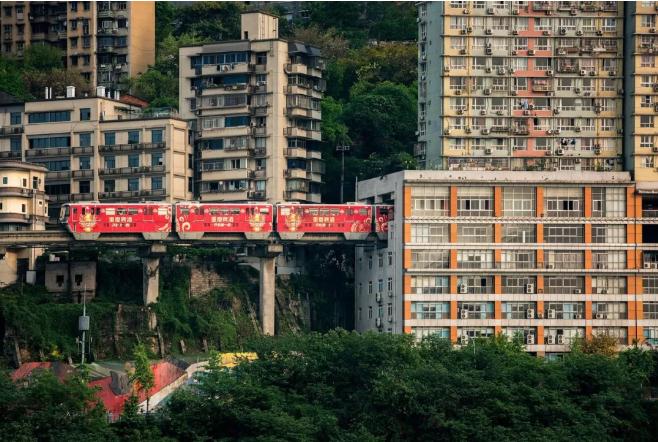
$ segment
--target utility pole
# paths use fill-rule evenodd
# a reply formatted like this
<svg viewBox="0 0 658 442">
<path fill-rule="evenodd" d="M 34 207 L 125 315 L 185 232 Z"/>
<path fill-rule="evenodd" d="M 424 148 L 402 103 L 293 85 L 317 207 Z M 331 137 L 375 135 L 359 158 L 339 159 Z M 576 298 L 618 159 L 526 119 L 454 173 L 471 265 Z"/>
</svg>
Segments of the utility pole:
<svg viewBox="0 0 658 442">
<path fill-rule="evenodd" d="M 350 150 L 350 145 L 336 145 L 336 151 L 341 153 L 341 169 L 340 192 L 340 203 L 344 203 L 344 182 L 345 160 L 345 152 Z"/>
<path fill-rule="evenodd" d="M 79 329 L 82 333 L 81 348 L 81 365 L 84 366 L 85 360 L 85 347 L 86 333 L 89 329 L 89 316 L 86 315 L 86 284 L 83 293 L 83 314 L 79 318 Z"/>
</svg>

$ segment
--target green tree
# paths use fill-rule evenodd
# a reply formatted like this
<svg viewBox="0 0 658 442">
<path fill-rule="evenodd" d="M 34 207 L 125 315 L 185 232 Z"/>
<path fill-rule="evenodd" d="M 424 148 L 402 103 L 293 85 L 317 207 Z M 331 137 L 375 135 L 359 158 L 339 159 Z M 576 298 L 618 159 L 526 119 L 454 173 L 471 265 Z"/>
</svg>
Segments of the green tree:
<svg viewBox="0 0 658 442">
<path fill-rule="evenodd" d="M 155 379 L 146 348 L 142 343 L 136 345 L 133 352 L 134 362 L 134 371 L 130 377 L 131 382 L 135 385 L 137 391 L 144 392 L 146 397 L 146 413 L 149 413 L 150 390 L 155 386 Z"/>
<path fill-rule="evenodd" d="M 24 67 L 29 70 L 44 71 L 51 71 L 55 69 L 60 69 L 64 67 L 63 61 L 65 57 L 64 51 L 55 47 L 45 44 L 35 44 L 29 46 L 24 52 L 24 60 L 23 58 Z"/>
<path fill-rule="evenodd" d="M 177 12 L 178 19 L 175 28 L 174 35 L 191 34 L 213 41 L 230 40 L 240 39 L 240 14 L 244 8 L 240 2 L 210 1 L 201 1 L 195 2 L 188 6 L 179 8 Z"/>
<path fill-rule="evenodd" d="M 0 90 L 20 99 L 27 99 L 31 97 L 26 87 L 22 77 L 22 72 L 20 64 L 15 60 L 8 57 L 0 57 Z"/>
</svg>

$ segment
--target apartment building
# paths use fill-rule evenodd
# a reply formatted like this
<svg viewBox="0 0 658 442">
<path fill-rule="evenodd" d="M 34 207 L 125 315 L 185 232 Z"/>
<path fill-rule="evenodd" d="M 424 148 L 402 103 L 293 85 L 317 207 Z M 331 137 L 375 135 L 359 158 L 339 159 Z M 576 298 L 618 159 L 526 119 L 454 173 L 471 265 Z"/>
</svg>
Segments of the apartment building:
<svg viewBox="0 0 658 442">
<path fill-rule="evenodd" d="M 424 168 L 451 170 L 530 170 L 619 171 L 623 169 L 623 72 L 624 2 L 570 2 L 526 1 L 499 2 L 479 1 L 421 2 L 418 7 L 419 63 L 418 143 L 416 147 L 416 156 Z"/>
<path fill-rule="evenodd" d="M 358 196 L 361 201 L 394 204 L 395 217 L 389 226 L 387 247 L 358 247 L 356 254 L 356 327 L 358 331 L 374 330 L 396 333 L 413 333 L 417 338 L 436 333 L 459 344 L 473 338 L 501 333 L 511 336 L 521 335 L 529 352 L 550 355 L 568 351 L 573 338 L 604 334 L 618 338 L 620 345 L 629 345 L 638 340 L 658 345 L 658 212 L 637 192 L 628 172 L 549 172 L 404 171 L 358 183 Z"/>
<path fill-rule="evenodd" d="M 146 71 L 149 65 L 155 62 L 155 1 L 68 1 L 44 2 L 2 1 L 0 15 L 1 43 L 1 55 L 22 57 L 25 50 L 30 44 L 49 44 L 62 50 L 66 54 L 65 67 L 80 72 L 93 86 L 105 86 L 108 92 L 122 89 L 122 81 Z"/>
<path fill-rule="evenodd" d="M 182 117 L 196 127 L 197 192 L 201 201 L 283 201 L 320 202 L 320 188 L 324 167 L 319 148 L 321 116 L 320 104 L 326 84 L 322 76 L 324 62 L 317 48 L 298 42 L 281 39 L 278 35 L 278 18 L 264 13 L 257 12 L 241 14 L 241 40 L 180 48 L 180 108 Z"/>
<path fill-rule="evenodd" d="M 188 139 L 187 122 L 177 117 L 175 113 L 163 110 L 146 113 L 140 108 L 107 98 L 93 97 L 75 97 L 74 88 L 69 87 L 69 98 L 29 101 L 24 104 L 24 111 L 17 116 L 15 111 L 8 115 L 0 113 L 0 121 L 17 123 L 8 127 L 22 127 L 20 137 L 21 155 L 26 161 L 43 166 L 48 170 L 45 177 L 45 191 L 50 197 L 50 215 L 55 217 L 62 203 L 70 201 L 135 201 L 150 200 L 167 201 L 188 200 L 192 198 L 192 149 Z M 104 95 L 101 87 L 100 96 Z"/>
<path fill-rule="evenodd" d="M 16 159 L 20 160 L 22 156 L 21 151 L 23 127 L 22 117 L 24 110 L 24 102 L 21 100 L 7 93 L 0 91 L 0 159 Z"/>
<path fill-rule="evenodd" d="M 33 230 L 44 230 L 48 211 L 48 200 L 44 189 L 46 169 L 41 166 L 14 160 L 0 160 L 0 231 Z M 35 268 L 36 259 L 41 253 L 41 249 L 27 248 L 8 248 L 1 251 L 2 258 L 0 262 L 0 285 L 12 284 L 19 278 L 25 278 L 27 272 Z"/>
</svg>

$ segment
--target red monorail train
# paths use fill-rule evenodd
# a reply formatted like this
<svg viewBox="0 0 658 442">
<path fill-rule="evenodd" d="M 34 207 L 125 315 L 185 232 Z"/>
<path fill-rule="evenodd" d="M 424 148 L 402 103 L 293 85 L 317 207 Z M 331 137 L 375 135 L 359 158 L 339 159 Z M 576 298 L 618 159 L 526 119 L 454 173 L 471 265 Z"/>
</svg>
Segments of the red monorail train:
<svg viewBox="0 0 658 442">
<path fill-rule="evenodd" d="M 328 233 L 343 234 L 347 240 L 364 239 L 373 232 L 382 238 L 387 237 L 388 223 L 393 217 L 393 206 L 386 205 L 346 204 L 311 204 L 283 203 L 274 205 L 257 203 L 220 203 L 182 202 L 173 204 L 148 202 L 140 203 L 115 203 L 81 202 L 62 205 L 60 220 L 77 240 L 93 240 L 106 233 L 141 233 L 146 239 L 153 240 L 164 239 L 174 230 L 181 239 L 200 239 L 207 233 L 242 233 L 248 239 L 267 239 L 272 232 L 277 232 L 284 239 L 301 239 L 306 234 Z"/>
</svg>

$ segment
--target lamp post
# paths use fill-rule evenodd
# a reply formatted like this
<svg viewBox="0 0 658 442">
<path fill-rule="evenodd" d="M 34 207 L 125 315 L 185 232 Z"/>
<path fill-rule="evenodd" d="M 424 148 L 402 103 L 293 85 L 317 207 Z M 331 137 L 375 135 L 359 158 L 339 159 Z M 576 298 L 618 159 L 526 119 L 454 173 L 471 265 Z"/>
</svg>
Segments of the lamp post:
<svg viewBox="0 0 658 442">
<path fill-rule="evenodd" d="M 345 157 L 345 152 L 350 150 L 350 145 L 336 145 L 336 151 L 341 153 L 341 169 L 340 192 L 340 203 L 343 203 L 344 191 L 344 177 L 345 161 L 344 163 Z"/>
</svg>

